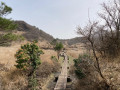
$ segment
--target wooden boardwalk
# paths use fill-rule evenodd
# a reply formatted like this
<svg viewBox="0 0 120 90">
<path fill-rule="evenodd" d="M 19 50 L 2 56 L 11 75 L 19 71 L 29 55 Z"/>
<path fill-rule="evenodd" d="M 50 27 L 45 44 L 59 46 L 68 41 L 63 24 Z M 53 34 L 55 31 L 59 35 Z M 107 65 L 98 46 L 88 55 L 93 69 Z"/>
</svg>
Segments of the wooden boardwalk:
<svg viewBox="0 0 120 90">
<path fill-rule="evenodd" d="M 61 73 L 58 78 L 58 80 L 54 89 L 55 90 L 65 90 L 66 89 L 67 81 L 67 68 L 68 62 L 68 58 L 66 54 L 64 54 L 65 58 L 64 63 L 63 61 Z"/>
</svg>

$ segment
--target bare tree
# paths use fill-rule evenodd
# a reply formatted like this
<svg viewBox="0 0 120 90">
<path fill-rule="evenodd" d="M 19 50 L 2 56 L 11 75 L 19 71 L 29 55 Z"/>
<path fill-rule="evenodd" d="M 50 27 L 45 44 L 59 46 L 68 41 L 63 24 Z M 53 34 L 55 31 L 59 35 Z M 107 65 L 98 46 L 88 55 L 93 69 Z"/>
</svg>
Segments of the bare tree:
<svg viewBox="0 0 120 90">
<path fill-rule="evenodd" d="M 114 0 L 112 3 L 108 4 L 104 3 L 102 4 L 103 10 L 103 12 L 98 14 L 105 22 L 105 28 L 109 33 L 107 35 L 108 38 L 106 39 L 110 39 L 105 41 L 109 41 L 109 43 L 110 43 L 114 46 L 112 48 L 116 49 L 111 51 L 116 51 L 115 55 L 116 53 L 117 55 L 120 49 L 120 0 Z"/>
<path fill-rule="evenodd" d="M 105 20 L 106 24 L 106 25 L 109 29 L 111 32 L 111 34 L 113 34 L 113 30 L 117 31 L 116 32 L 116 38 L 119 39 L 120 24 L 120 1 L 118 0 L 114 0 L 113 6 L 112 4 L 108 5 L 109 4 L 103 3 L 102 5 L 104 12 L 102 13 L 97 14 L 104 20 Z"/>
<path fill-rule="evenodd" d="M 106 85 L 107 88 L 111 87 L 110 86 L 110 85 L 107 81 L 105 77 L 103 75 L 100 68 L 99 59 L 97 55 L 96 54 L 96 48 L 95 44 L 96 34 L 94 33 L 96 33 L 98 29 L 97 24 L 98 26 L 98 22 L 92 22 L 94 23 L 90 22 L 89 23 L 85 28 L 82 29 L 81 27 L 76 28 L 78 29 L 77 32 L 80 36 L 81 35 L 87 39 L 90 44 L 92 51 L 96 61 L 96 63 L 95 67 L 100 75 L 104 81 Z"/>
</svg>

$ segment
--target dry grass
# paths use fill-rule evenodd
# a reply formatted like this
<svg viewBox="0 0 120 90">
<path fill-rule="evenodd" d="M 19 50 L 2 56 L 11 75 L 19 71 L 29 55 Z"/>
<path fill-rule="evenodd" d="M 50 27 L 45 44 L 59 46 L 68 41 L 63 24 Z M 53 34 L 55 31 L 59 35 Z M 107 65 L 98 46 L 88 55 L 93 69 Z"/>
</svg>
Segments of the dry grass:
<svg viewBox="0 0 120 90">
<path fill-rule="evenodd" d="M 27 86 L 27 79 L 23 72 L 22 74 L 21 71 L 16 70 L 16 68 L 14 67 L 16 59 L 15 59 L 14 55 L 19 48 L 20 48 L 21 44 L 25 44 L 29 41 L 25 41 L 20 43 L 13 42 L 11 47 L 0 47 L 0 90 L 26 90 Z M 107 59 L 109 60 L 101 59 L 100 62 L 101 60 L 100 64 L 102 71 L 105 77 L 107 78 L 108 82 L 110 82 L 115 86 L 113 87 L 118 89 L 116 90 L 119 90 L 120 88 L 120 74 L 119 76 L 120 70 L 120 57 L 117 58 L 113 60 Z M 52 72 L 57 71 L 58 68 L 55 67 L 59 66 L 58 63 L 51 61 L 51 56 L 56 56 L 56 52 L 53 50 L 49 50 L 49 49 L 47 50 L 43 50 L 45 54 L 41 55 L 41 59 L 43 64 L 41 66 L 39 69 L 40 70 L 44 70 L 44 72 L 42 72 L 43 71 L 39 71 L 39 76 L 42 73 L 44 77 L 39 78 L 43 81 L 47 81 L 46 80 Z M 67 54 L 73 57 L 74 58 L 78 58 L 79 54 L 85 53 L 86 51 L 83 45 L 76 45 L 71 48 L 67 48 Z M 49 47 L 49 44 L 47 42 L 43 41 L 44 42 L 40 42 L 37 44 L 41 47 L 44 47 L 46 44 L 46 47 Z M 81 81 L 81 85 L 88 80 L 90 79 L 84 80 L 86 79 L 82 80 Z M 84 90 L 88 90 L 88 89 L 86 84 L 85 86 L 84 84 L 83 89 Z M 44 86 L 45 82 L 41 83 L 40 88 L 43 86 Z M 77 85 L 80 86 L 80 84 Z M 93 87 L 89 86 L 88 87 L 92 87 L 91 88 Z M 45 75 L 47 74 L 48 76 Z M 87 77 L 90 78 L 92 77 Z M 79 80 L 78 82 L 80 83 Z"/>
<path fill-rule="evenodd" d="M 25 74 L 20 71 L 17 70 L 14 65 L 16 64 L 16 58 L 14 56 L 16 52 L 20 47 L 20 46 L 25 44 L 29 42 L 28 41 L 24 41 L 22 42 L 14 42 L 13 41 L 12 46 L 8 47 L 0 47 L 0 90 L 26 90 L 28 82 L 27 84 L 27 80 L 28 81 L 26 76 L 25 75 Z M 53 68 L 51 69 L 55 71 L 55 67 L 54 69 L 53 67 L 59 66 L 50 60 L 52 59 L 50 59 L 53 54 L 55 57 L 56 53 L 56 52 L 52 50 L 43 50 L 45 54 L 41 55 L 41 59 L 43 63 L 46 62 L 51 65 L 50 68 L 51 67 Z M 37 44 L 41 47 L 43 46 L 48 42 L 43 42 L 45 41 L 42 42 Z M 49 66 L 48 64 L 46 67 L 47 68 L 46 71 L 47 72 L 49 72 L 49 69 L 48 65 Z M 54 71 L 51 71 L 50 70 L 50 74 L 52 72 Z M 42 70 L 44 70 L 43 68 Z"/>
<path fill-rule="evenodd" d="M 108 82 L 109 83 L 114 86 L 112 87 L 118 90 L 120 90 L 120 74 L 119 76 L 120 72 L 120 58 L 119 57 L 115 59 L 110 60 L 112 59 L 109 59 L 108 61 L 108 57 L 106 61 L 106 59 L 101 59 L 100 65 L 101 67 L 101 71 L 102 69 L 103 74 L 107 80 Z"/>
<path fill-rule="evenodd" d="M 6 66 L 10 66 L 8 65 L 13 66 L 14 65 L 16 60 L 14 56 L 16 52 L 21 46 L 22 45 L 27 44 L 25 43 L 30 43 L 27 41 L 26 41 L 19 43 L 13 42 L 11 46 L 9 47 L 0 47 L 0 63 L 2 63 L 6 65 Z M 44 51 L 44 55 L 41 56 L 41 60 L 43 61 L 47 61 L 50 62 L 50 58 L 52 55 L 56 56 L 56 52 L 53 50 L 42 50 Z M 37 44 L 41 47 L 43 46 L 48 42 L 42 42 L 40 43 Z"/>
<path fill-rule="evenodd" d="M 120 75 L 119 74 L 120 74 L 120 63 L 113 61 L 112 62 L 107 62 L 107 60 L 104 61 L 102 60 L 102 61 L 100 61 L 100 65 L 102 72 L 104 76 L 107 79 L 107 81 L 110 85 L 112 85 L 112 90 L 120 90 Z M 104 83 L 100 81 L 102 81 L 102 78 L 100 77 L 100 75 L 98 75 L 98 73 L 96 72 L 97 73 L 92 75 L 92 77 L 86 77 L 85 79 L 81 79 L 81 80 L 79 80 L 76 85 L 76 88 L 79 89 L 83 88 L 82 90 L 87 90 L 91 88 L 91 90 L 95 89 L 94 90 L 98 90 L 97 88 L 101 88 L 102 86 L 104 86 Z M 98 81 L 95 81 L 94 79 L 96 78 L 92 78 L 93 76 L 95 76 Z M 89 83 L 87 85 L 86 82 L 90 82 L 90 86 Z M 93 84 L 93 85 L 91 85 L 93 81 L 95 81 Z M 90 82 L 90 80 L 94 80 Z M 91 70 L 88 70 L 91 71 Z M 86 78 L 88 78 L 86 79 Z M 97 82 L 95 83 L 95 82 Z M 85 84 L 83 85 L 83 84 Z M 93 72 L 93 71 L 92 71 Z M 97 87 L 98 86 L 98 87 Z M 101 89 L 100 90 L 101 90 Z"/>
<path fill-rule="evenodd" d="M 5 47 L 0 47 L 0 55 L 1 59 L 0 57 L 0 63 L 3 63 L 8 65 L 9 67 L 9 65 L 12 66 L 15 64 L 15 57 L 14 56 L 16 52 L 18 49 L 19 47 L 20 49 L 20 45 L 15 45 L 17 46 Z"/>
<path fill-rule="evenodd" d="M 25 90 L 25 89 L 27 86 L 27 79 L 25 75 L 23 75 L 25 74 L 15 68 L 10 68 L 12 69 L 7 69 L 7 71 L 2 69 L 1 71 L 0 69 L 0 80 L 1 84 L 0 87 L 1 89 L 0 90 Z M 3 67 L 0 67 L 1 68 L 8 68 L 3 65 Z"/>
<path fill-rule="evenodd" d="M 118 57 L 113 59 L 111 58 L 100 58 L 100 66 L 103 74 L 107 80 L 109 84 L 110 83 L 112 86 L 113 84 L 113 90 L 120 90 L 120 74 L 119 76 L 120 72 L 120 56 Z M 95 90 L 99 87 L 95 87 L 97 86 L 102 87 L 98 85 L 101 85 L 99 84 L 103 85 L 104 83 L 100 81 L 102 80 L 100 76 L 97 74 L 97 77 L 96 76 L 96 74 L 92 74 L 98 79 L 96 80 L 99 80 L 99 83 L 93 83 L 93 85 L 85 84 L 88 82 L 92 79 L 93 80 L 95 80 L 91 78 L 93 77 L 87 77 L 87 79 L 84 79 L 77 82 L 75 84 L 77 88 L 77 90 L 81 89 L 83 90 L 87 90 L 91 88 L 95 88 L 93 89 Z M 73 44 L 72 48 L 68 48 L 67 50 L 67 54 L 75 58 L 78 58 L 79 54 L 85 53 L 87 52 L 83 46 L 79 46 L 75 45 L 75 47 Z M 99 56 L 100 56 L 98 53 L 96 54 Z M 92 51 L 91 54 L 92 56 Z"/>
<path fill-rule="evenodd" d="M 67 50 L 67 54 L 75 58 L 78 58 L 79 54 L 81 54 L 85 53 L 85 50 L 76 50 L 72 49 L 74 50 Z"/>
<path fill-rule="evenodd" d="M 82 43 L 74 45 L 73 45 L 69 47 L 67 47 L 67 54 L 75 58 L 78 58 L 79 54 L 87 53 L 86 52 L 86 48 L 85 50 L 84 44 L 80 44 Z"/>
<path fill-rule="evenodd" d="M 15 67 L 14 67 L 16 59 L 15 59 L 14 55 L 16 52 L 20 47 L 20 45 L 15 43 L 11 43 L 13 44 L 13 46 L 7 47 L 0 47 L 0 73 L 1 83 L 2 81 L 1 86 L 1 90 L 16 90 L 20 89 L 18 90 L 24 89 L 27 83 L 26 81 L 27 81 L 25 76 L 21 74 L 18 70 L 17 71 Z M 24 41 L 23 43 L 25 43 Z"/>
<path fill-rule="evenodd" d="M 51 56 L 57 56 L 56 52 L 53 50 L 43 50 L 44 54 L 40 56 L 42 57 L 41 58 L 42 62 L 47 62 L 51 63 Z"/>
</svg>

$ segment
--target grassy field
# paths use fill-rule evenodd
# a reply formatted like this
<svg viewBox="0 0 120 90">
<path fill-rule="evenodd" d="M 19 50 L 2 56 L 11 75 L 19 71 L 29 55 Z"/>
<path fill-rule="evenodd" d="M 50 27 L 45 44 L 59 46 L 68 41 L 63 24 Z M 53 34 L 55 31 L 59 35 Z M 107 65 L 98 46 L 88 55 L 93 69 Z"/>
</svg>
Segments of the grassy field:
<svg viewBox="0 0 120 90">
<path fill-rule="evenodd" d="M 19 90 L 17 89 L 21 90 L 21 89 L 21 88 L 26 86 L 27 84 L 27 80 L 25 75 L 15 68 L 17 67 L 13 66 L 16 64 L 16 58 L 14 56 L 18 49 L 20 49 L 21 45 L 28 43 L 25 41 L 26 42 L 18 43 L 13 43 L 13 45 L 8 47 L 0 47 L 0 82 L 2 82 L 2 87 L 1 84 L 0 85 L 1 86 L 0 89 L 1 90 L 2 90 L 3 87 L 4 89 L 5 90 Z M 51 60 L 51 56 L 54 56 L 52 55 L 56 56 L 56 52 L 53 50 L 43 50 L 44 54 L 42 55 L 41 56 L 41 60 L 43 64 L 43 62 L 47 62 L 51 65 L 53 65 L 49 67 L 53 68 L 51 67 L 54 66 L 52 61 Z M 48 70 L 50 71 L 49 68 Z M 23 90 L 24 90 L 26 89 L 22 89 Z"/>
</svg>

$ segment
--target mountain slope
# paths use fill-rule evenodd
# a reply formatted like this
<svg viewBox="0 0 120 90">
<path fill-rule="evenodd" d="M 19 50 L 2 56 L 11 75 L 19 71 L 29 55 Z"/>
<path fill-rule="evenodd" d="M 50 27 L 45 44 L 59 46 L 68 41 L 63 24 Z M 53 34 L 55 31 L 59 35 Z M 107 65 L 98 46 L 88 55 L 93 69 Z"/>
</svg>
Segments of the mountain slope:
<svg viewBox="0 0 120 90">
<path fill-rule="evenodd" d="M 15 21 L 16 24 L 18 24 L 18 27 L 17 30 L 20 31 L 26 32 L 22 34 L 28 41 L 39 40 L 45 40 L 49 42 L 53 40 L 54 38 L 50 35 L 41 30 L 34 26 L 30 25 L 23 21 Z"/>
<path fill-rule="evenodd" d="M 38 40 L 42 41 L 45 40 L 49 42 L 52 42 L 50 41 L 54 40 L 53 36 L 52 36 L 48 34 L 42 30 L 38 29 L 36 26 L 32 26 L 32 25 L 25 23 L 27 22 L 21 21 L 15 21 L 16 24 L 18 24 L 18 26 L 17 30 L 20 31 L 25 32 L 21 35 L 23 36 L 29 41 Z M 81 37 L 75 37 L 77 38 L 67 39 L 58 39 L 59 41 L 65 44 L 67 43 L 69 45 L 77 44 L 78 43 L 85 42 L 86 41 L 85 38 Z"/>
<path fill-rule="evenodd" d="M 69 45 L 77 44 L 78 43 L 82 43 L 88 41 L 83 37 L 74 37 L 76 38 L 68 39 L 62 39 L 58 40 L 65 44 L 67 43 Z"/>
</svg>

